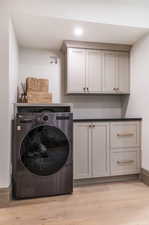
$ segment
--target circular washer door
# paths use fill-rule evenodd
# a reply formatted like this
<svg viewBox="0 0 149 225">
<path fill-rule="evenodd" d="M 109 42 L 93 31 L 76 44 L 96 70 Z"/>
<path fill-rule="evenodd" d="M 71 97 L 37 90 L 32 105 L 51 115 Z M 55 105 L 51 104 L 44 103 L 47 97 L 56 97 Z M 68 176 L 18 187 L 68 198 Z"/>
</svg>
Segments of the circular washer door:
<svg viewBox="0 0 149 225">
<path fill-rule="evenodd" d="M 44 125 L 46 126 L 40 126 L 35 128 L 28 133 L 22 142 L 20 151 L 21 159 L 26 168 L 33 173 L 37 175 L 43 176 L 47 176 L 57 172 L 57 171 L 63 167 L 67 159 L 69 152 L 69 143 L 64 133 L 59 129 L 55 127 Z"/>
</svg>

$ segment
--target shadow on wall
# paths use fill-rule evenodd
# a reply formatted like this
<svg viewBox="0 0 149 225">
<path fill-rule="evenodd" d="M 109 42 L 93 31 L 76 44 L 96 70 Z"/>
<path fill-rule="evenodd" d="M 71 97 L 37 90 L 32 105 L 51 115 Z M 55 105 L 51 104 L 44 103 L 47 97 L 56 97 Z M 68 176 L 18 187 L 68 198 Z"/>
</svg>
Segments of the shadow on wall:
<svg viewBox="0 0 149 225">
<path fill-rule="evenodd" d="M 128 104 L 129 102 L 130 95 L 125 95 L 120 97 L 121 99 L 121 116 L 124 117 L 126 116 Z"/>
</svg>

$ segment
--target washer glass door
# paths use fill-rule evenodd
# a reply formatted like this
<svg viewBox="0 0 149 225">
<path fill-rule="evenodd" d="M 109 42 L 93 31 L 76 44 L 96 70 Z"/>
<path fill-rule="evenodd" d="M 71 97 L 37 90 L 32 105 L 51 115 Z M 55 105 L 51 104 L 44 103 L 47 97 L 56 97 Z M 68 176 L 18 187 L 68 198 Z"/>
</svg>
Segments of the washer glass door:
<svg viewBox="0 0 149 225">
<path fill-rule="evenodd" d="M 35 128 L 28 133 L 22 142 L 20 151 L 21 159 L 24 165 L 28 170 L 37 175 L 44 176 L 50 175 L 57 172 L 57 171 L 63 167 L 67 159 L 69 152 L 69 143 L 66 136 L 65 135 L 61 130 L 55 127 L 44 125 L 46 126 L 40 126 Z"/>
</svg>

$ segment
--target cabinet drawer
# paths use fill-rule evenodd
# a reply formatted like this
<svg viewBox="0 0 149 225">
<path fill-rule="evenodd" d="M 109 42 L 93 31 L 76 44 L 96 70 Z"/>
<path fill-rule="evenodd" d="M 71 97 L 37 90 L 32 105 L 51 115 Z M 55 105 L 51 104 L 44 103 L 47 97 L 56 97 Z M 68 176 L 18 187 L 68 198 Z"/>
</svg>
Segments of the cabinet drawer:
<svg viewBox="0 0 149 225">
<path fill-rule="evenodd" d="M 110 140 L 111 148 L 123 148 L 139 147 L 140 145 L 140 122 L 117 122 L 115 123 L 111 123 L 110 134 Z"/>
<path fill-rule="evenodd" d="M 140 152 L 138 151 L 133 151 L 129 152 L 123 151 L 125 152 L 115 152 L 111 153 L 111 175 L 121 175 L 132 174 L 139 173 L 140 167 Z"/>
</svg>

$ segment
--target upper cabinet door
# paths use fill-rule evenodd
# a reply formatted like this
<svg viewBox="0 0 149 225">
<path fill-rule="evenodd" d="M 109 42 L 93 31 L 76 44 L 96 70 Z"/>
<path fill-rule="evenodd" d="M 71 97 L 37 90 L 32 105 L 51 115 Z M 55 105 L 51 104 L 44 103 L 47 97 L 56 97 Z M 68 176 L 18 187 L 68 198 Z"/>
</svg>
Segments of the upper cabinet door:
<svg viewBox="0 0 149 225">
<path fill-rule="evenodd" d="M 91 93 L 100 93 L 102 90 L 102 57 L 103 55 L 101 51 L 91 50 L 87 50 L 86 53 L 86 92 Z"/>
<path fill-rule="evenodd" d="M 117 57 L 117 82 L 118 92 L 121 93 L 130 93 L 130 71 L 129 54 L 127 53 L 119 53 Z"/>
<path fill-rule="evenodd" d="M 115 52 L 111 52 L 107 51 L 108 52 L 104 52 L 103 61 L 103 92 L 106 93 L 116 93 L 116 74 L 117 70 L 116 63 L 116 56 Z"/>
<path fill-rule="evenodd" d="M 101 177 L 108 176 L 109 174 L 109 124 L 107 123 L 95 123 L 93 124 L 92 133 L 92 176 L 95 177 Z"/>
<path fill-rule="evenodd" d="M 114 50 L 116 51 L 96 50 L 87 49 L 73 48 L 67 48 L 67 94 L 96 94 L 100 93 L 105 94 L 130 94 L 130 75 L 129 54 L 128 52 L 120 51 Z"/>
<path fill-rule="evenodd" d="M 67 61 L 67 93 L 84 93 L 85 89 L 85 71 L 86 59 L 85 61 L 86 56 L 85 51 L 84 49 L 68 48 Z"/>
</svg>

